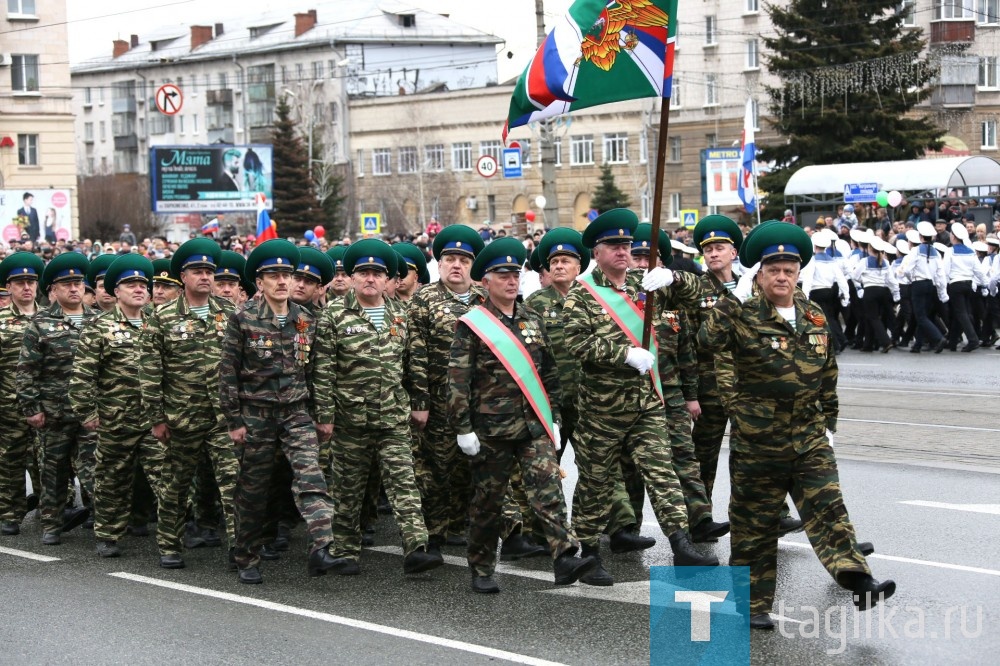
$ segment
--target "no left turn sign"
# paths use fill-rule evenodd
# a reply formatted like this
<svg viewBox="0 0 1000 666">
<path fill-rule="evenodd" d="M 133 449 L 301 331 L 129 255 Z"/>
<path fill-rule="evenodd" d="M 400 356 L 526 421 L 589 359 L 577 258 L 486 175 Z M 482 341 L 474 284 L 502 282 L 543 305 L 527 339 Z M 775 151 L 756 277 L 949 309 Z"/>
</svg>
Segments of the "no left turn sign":
<svg viewBox="0 0 1000 666">
<path fill-rule="evenodd" d="M 163 114 L 172 116 L 176 114 L 181 110 L 183 103 L 183 95 L 180 89 L 174 84 L 165 84 L 156 90 L 155 98 L 155 102 L 158 109 Z"/>
<path fill-rule="evenodd" d="M 483 155 L 477 160 L 476 168 L 477 172 L 484 178 L 489 178 L 497 174 L 498 168 L 498 164 L 496 159 L 489 155 Z"/>
</svg>

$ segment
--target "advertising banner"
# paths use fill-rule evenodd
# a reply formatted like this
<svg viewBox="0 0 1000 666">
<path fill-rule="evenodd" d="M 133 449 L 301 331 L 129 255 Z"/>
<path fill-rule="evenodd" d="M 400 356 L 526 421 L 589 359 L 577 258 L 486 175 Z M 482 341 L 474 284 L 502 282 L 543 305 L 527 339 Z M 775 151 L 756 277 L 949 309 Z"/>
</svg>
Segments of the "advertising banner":
<svg viewBox="0 0 1000 666">
<path fill-rule="evenodd" d="M 0 190 L 0 232 L 5 242 L 27 235 L 32 242 L 37 243 L 44 240 L 53 243 L 57 240 L 65 240 L 70 238 L 72 233 L 72 210 L 69 189 L 32 189 L 30 190 Z"/>
<path fill-rule="evenodd" d="M 185 213 L 256 212 L 257 206 L 255 197 L 258 192 L 266 195 L 268 209 L 272 207 L 273 172 L 272 163 L 273 148 L 269 145 L 221 145 L 159 146 L 151 148 L 150 170 L 153 213 Z"/>
</svg>

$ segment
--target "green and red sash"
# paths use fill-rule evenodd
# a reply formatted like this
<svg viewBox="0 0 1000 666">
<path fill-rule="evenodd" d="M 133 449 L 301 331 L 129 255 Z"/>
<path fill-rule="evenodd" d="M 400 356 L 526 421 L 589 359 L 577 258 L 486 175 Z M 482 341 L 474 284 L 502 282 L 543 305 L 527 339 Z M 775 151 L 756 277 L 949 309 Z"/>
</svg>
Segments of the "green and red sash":
<svg viewBox="0 0 1000 666">
<path fill-rule="evenodd" d="M 642 348 L 641 340 L 643 332 L 644 320 L 643 313 L 634 302 L 616 289 L 598 286 L 593 280 L 592 273 L 578 278 L 578 282 L 590 293 L 601 307 L 607 312 L 629 339 L 634 346 Z M 663 397 L 662 387 L 658 368 L 658 348 L 655 334 L 650 336 L 650 343 L 648 350 L 653 354 L 655 359 L 650 374 L 653 388 L 663 403 Z"/>
<path fill-rule="evenodd" d="M 553 418 L 550 401 L 531 356 L 523 344 L 498 318 L 481 305 L 470 311 L 459 319 L 473 331 L 499 360 L 517 384 L 525 398 L 546 430 L 550 438 L 555 442 Z"/>
</svg>

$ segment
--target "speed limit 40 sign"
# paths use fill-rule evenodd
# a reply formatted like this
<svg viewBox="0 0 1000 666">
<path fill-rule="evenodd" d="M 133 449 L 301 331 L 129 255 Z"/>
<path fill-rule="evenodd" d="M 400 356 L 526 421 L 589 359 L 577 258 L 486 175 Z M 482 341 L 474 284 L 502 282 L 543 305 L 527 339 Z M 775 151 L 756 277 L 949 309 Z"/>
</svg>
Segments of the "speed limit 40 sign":
<svg viewBox="0 0 1000 666">
<path fill-rule="evenodd" d="M 476 169 L 479 175 L 485 178 L 489 178 L 497 174 L 498 168 L 498 164 L 496 159 L 489 155 L 483 155 L 477 160 Z"/>
</svg>

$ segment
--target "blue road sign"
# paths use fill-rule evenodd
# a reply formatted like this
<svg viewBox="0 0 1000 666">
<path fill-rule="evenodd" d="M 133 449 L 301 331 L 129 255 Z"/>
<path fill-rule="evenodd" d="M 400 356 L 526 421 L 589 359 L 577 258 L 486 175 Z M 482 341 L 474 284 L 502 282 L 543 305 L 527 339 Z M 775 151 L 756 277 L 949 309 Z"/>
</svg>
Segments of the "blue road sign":
<svg viewBox="0 0 1000 666">
<path fill-rule="evenodd" d="M 876 201 L 876 196 L 879 190 L 879 183 L 849 183 L 844 185 L 843 192 L 843 199 L 845 203 L 864 203 Z"/>
<path fill-rule="evenodd" d="M 503 174 L 504 178 L 518 178 L 522 177 L 521 148 L 505 148 L 503 151 Z"/>
</svg>

